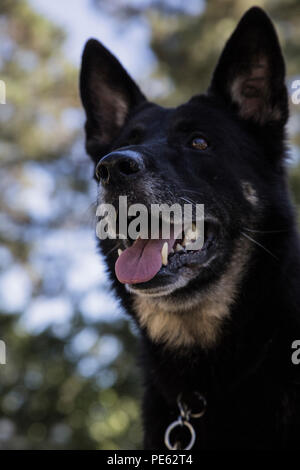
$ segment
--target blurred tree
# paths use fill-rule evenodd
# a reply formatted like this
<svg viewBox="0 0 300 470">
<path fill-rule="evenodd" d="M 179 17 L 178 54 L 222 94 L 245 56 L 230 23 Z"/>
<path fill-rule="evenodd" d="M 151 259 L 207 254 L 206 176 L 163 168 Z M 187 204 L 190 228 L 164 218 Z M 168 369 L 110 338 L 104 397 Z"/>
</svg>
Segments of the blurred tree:
<svg viewBox="0 0 300 470">
<path fill-rule="evenodd" d="M 139 420 L 139 406 L 136 399 L 137 389 L 135 377 L 133 373 L 135 350 L 132 346 L 132 335 L 128 331 L 126 323 L 121 321 L 116 325 L 93 325 L 95 340 L 90 351 L 76 351 L 76 339 L 87 330 L 86 321 L 78 314 L 74 318 L 67 334 L 61 339 L 49 329 L 35 336 L 28 334 L 17 325 L 15 317 L 2 315 L 1 322 L 1 331 L 4 335 L 7 346 L 7 364 L 1 367 L 0 404 L 0 449 L 130 449 L 138 447 L 141 435 Z M 120 349 L 116 357 L 106 363 L 105 352 L 107 341 L 117 337 Z"/>
<path fill-rule="evenodd" d="M 78 72 L 68 61 L 62 51 L 64 32 L 32 10 L 26 1 L 2 0 L 0 6 L 0 78 L 6 82 L 6 105 L 0 105 L 0 157 L 1 167 L 0 188 L 2 197 L 0 203 L 0 300 L 3 304 L 0 319 L 0 339 L 5 341 L 7 349 L 7 365 L 0 365 L 0 449 L 94 449 L 137 448 L 141 440 L 138 408 L 139 386 L 136 370 L 136 340 L 127 322 L 113 315 L 116 305 L 110 306 L 100 262 L 93 245 L 92 255 L 88 252 L 87 233 L 94 234 L 87 208 L 95 196 L 91 167 L 83 149 L 83 113 L 79 104 L 77 88 Z M 112 319 L 110 323 L 86 316 L 84 304 L 91 300 L 88 290 L 91 285 L 93 296 L 98 292 L 98 310 Z M 28 327 L 28 312 L 31 308 L 40 324 L 38 328 Z M 49 327 L 42 326 L 42 317 L 47 311 L 56 318 L 57 324 L 49 322 Z M 89 265 L 87 279 L 83 270 L 84 259 L 78 256 L 84 254 Z M 24 295 L 24 313 L 15 301 Z M 71 270 L 73 259 L 77 259 L 77 267 Z M 83 288 L 76 285 L 83 280 L 87 287 Z M 92 269 L 97 280 L 91 284 Z"/>
</svg>

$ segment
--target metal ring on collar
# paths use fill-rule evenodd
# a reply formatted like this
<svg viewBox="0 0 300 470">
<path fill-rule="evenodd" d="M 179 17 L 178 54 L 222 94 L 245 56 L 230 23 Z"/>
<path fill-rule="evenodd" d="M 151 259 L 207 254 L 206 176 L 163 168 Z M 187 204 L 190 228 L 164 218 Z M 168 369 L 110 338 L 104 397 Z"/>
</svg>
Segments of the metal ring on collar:
<svg viewBox="0 0 300 470">
<path fill-rule="evenodd" d="M 170 441 L 170 435 L 171 433 L 176 427 L 180 426 L 180 427 L 184 426 L 188 428 L 190 432 L 190 441 L 188 445 L 183 449 L 181 450 L 190 450 L 193 446 L 195 442 L 196 438 L 196 434 L 194 428 L 188 421 L 180 419 L 178 419 L 170 424 L 166 430 L 164 440 L 166 447 L 170 450 L 176 450 L 176 447 L 173 446 Z"/>
<path fill-rule="evenodd" d="M 202 402 L 203 408 L 201 411 L 192 413 L 192 410 L 189 410 L 186 404 L 181 402 L 182 398 L 182 393 L 179 394 L 177 398 L 177 404 L 179 408 L 181 416 L 184 418 L 184 417 L 193 418 L 198 418 L 202 417 L 205 413 L 207 405 L 207 403 L 206 399 L 203 395 L 198 392 L 194 392 L 194 395 Z"/>
</svg>

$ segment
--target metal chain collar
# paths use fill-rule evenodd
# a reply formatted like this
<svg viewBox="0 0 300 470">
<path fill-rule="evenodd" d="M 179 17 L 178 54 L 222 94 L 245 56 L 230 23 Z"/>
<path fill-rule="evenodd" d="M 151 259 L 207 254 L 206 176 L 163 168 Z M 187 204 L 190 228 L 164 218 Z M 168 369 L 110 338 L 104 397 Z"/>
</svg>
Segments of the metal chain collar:
<svg viewBox="0 0 300 470">
<path fill-rule="evenodd" d="M 186 403 L 182 401 L 182 393 L 179 394 L 177 398 L 177 405 L 180 413 L 177 419 L 170 424 L 167 428 L 165 432 L 164 439 L 165 446 L 170 450 L 179 450 L 179 449 L 186 450 L 190 450 L 194 445 L 196 438 L 196 432 L 193 426 L 190 422 L 191 418 L 195 419 L 200 418 L 204 415 L 207 407 L 207 402 L 204 396 L 198 392 L 194 392 L 194 394 L 201 403 L 202 407 L 199 412 L 194 412 L 190 409 Z M 190 433 L 190 440 L 187 446 L 183 449 L 182 449 L 181 444 L 178 440 L 173 445 L 170 440 L 172 431 L 178 427 L 186 427 Z"/>
</svg>

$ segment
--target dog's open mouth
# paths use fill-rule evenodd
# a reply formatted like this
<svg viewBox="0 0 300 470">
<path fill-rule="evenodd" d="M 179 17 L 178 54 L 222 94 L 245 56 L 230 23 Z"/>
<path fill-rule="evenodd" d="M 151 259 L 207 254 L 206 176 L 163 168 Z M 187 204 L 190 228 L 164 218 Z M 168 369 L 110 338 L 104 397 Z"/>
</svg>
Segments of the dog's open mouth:
<svg viewBox="0 0 300 470">
<path fill-rule="evenodd" d="M 215 221 L 206 220 L 204 224 L 204 240 L 200 248 L 191 249 L 194 243 L 197 248 L 197 230 L 187 231 L 183 235 L 182 230 L 171 230 L 172 234 L 169 239 L 148 239 L 126 240 L 125 245 L 126 247 L 124 251 L 119 249 L 119 256 L 116 262 L 115 267 L 116 276 L 121 283 L 132 285 L 146 283 L 154 278 L 167 273 L 174 274 L 178 272 L 182 267 L 200 266 L 208 262 L 212 256 L 217 241 L 218 225 Z"/>
</svg>

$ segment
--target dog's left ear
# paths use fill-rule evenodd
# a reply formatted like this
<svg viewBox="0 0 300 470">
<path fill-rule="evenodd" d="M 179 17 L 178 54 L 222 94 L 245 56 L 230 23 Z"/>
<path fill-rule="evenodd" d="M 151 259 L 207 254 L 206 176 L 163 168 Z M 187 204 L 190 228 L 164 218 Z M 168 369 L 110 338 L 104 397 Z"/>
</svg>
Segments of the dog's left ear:
<svg viewBox="0 0 300 470">
<path fill-rule="evenodd" d="M 209 90 L 210 93 L 220 96 L 230 105 L 235 107 L 240 117 L 246 120 L 258 123 L 259 125 L 274 124 L 284 125 L 288 117 L 288 105 L 287 92 L 285 84 L 285 65 L 278 39 L 273 24 L 265 12 L 257 7 L 253 7 L 244 15 L 226 45 L 215 70 Z"/>
<path fill-rule="evenodd" d="M 87 151 L 95 160 L 99 159 L 99 149 L 106 151 L 120 132 L 133 108 L 147 99 L 145 97 L 120 63 L 100 42 L 94 39 L 90 39 L 86 44 L 83 52 L 80 76 L 80 92 L 81 98 L 86 114 L 86 145 Z"/>
</svg>

